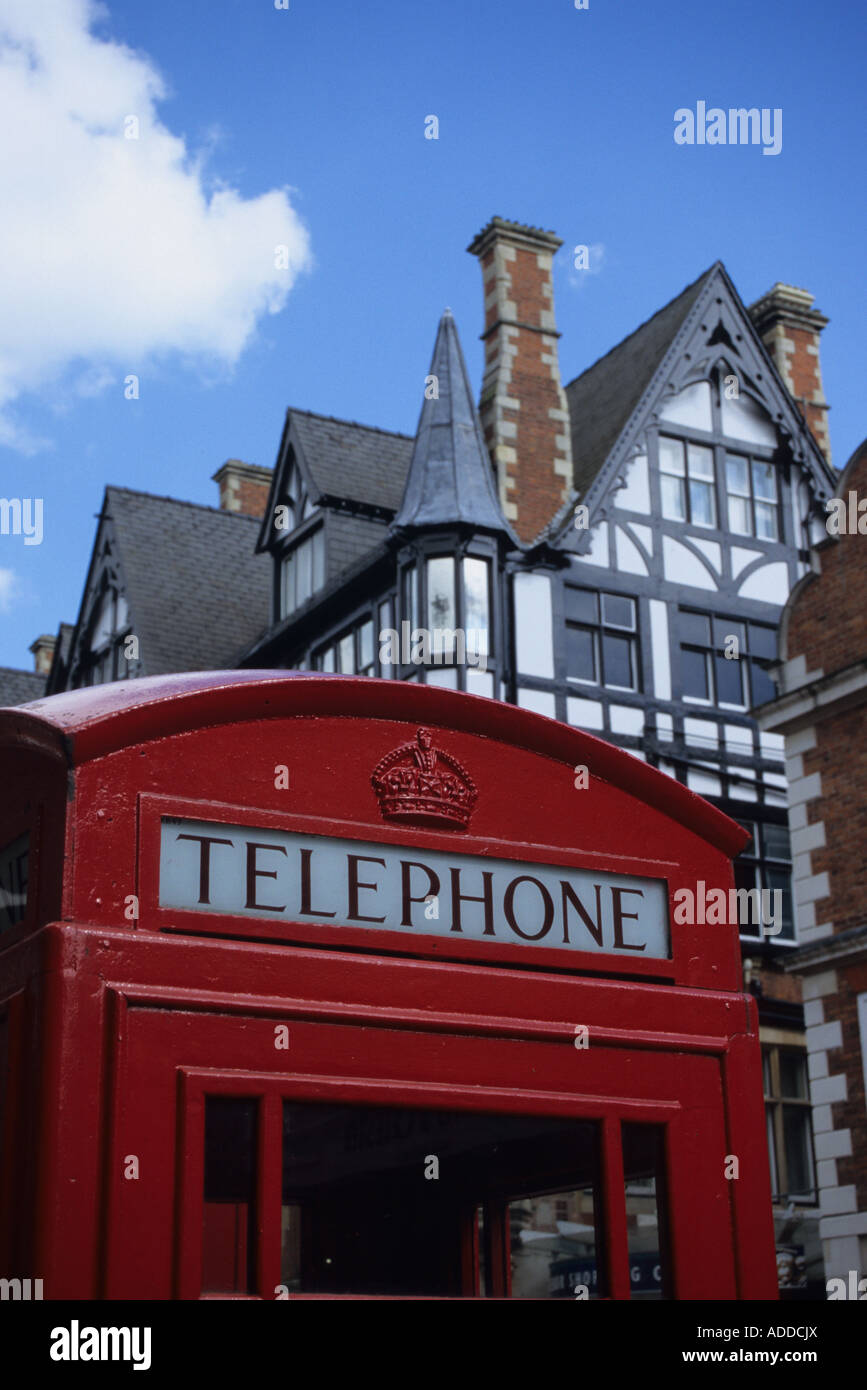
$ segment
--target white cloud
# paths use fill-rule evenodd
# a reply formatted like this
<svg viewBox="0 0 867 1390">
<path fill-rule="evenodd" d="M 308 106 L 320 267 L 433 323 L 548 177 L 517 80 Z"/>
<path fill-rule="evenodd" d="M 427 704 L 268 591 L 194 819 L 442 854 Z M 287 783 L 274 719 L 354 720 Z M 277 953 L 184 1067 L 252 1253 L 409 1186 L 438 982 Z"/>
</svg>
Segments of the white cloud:
<svg viewBox="0 0 867 1390">
<path fill-rule="evenodd" d="M 14 599 L 18 596 L 19 590 L 18 578 L 12 570 L 0 567 L 0 612 L 7 612 L 11 611 Z"/>
<path fill-rule="evenodd" d="M 166 87 L 148 57 L 91 32 L 104 10 L 86 0 L 0 0 L 0 186 L 3 190 L 0 243 L 0 441 L 31 451 L 40 445 L 17 426 L 11 408 L 22 392 L 48 391 L 72 365 L 79 376 L 78 394 L 103 386 L 110 370 L 136 370 L 148 359 L 168 352 L 230 366 L 237 360 L 262 315 L 280 311 L 298 274 L 310 265 L 309 239 L 283 188 L 246 199 L 231 187 L 206 185 L 202 159 L 161 123 L 156 109 Z M 130 116 L 138 120 L 138 139 L 124 138 Z"/>
</svg>

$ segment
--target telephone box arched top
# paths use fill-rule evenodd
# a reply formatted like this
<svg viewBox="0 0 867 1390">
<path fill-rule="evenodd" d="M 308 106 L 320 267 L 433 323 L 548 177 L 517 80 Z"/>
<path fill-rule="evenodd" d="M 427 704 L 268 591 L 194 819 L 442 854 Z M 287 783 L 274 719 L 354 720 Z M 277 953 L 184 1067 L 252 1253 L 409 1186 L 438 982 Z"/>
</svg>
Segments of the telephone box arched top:
<svg viewBox="0 0 867 1390">
<path fill-rule="evenodd" d="M 743 829 L 700 797 L 633 756 L 587 733 L 505 703 L 407 682 L 275 671 L 228 671 L 150 678 L 81 690 L 0 711 L 0 758 L 8 788 L 0 822 L 0 949 L 48 921 L 128 927 L 131 932 L 214 935 L 486 964 L 640 978 L 734 992 L 741 988 L 737 921 L 706 924 L 703 906 L 710 893 L 732 894 L 732 859 L 749 839 Z M 683 889 L 702 907 L 683 921 Z"/>
</svg>

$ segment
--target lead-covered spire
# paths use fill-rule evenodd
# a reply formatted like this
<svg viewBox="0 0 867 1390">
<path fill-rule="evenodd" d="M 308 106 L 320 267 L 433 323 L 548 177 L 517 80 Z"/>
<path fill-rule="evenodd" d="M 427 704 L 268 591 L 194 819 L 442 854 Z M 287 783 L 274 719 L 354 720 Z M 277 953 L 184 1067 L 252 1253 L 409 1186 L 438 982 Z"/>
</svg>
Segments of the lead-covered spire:
<svg viewBox="0 0 867 1390">
<path fill-rule="evenodd" d="M 402 502 L 393 523 L 393 528 L 417 528 L 464 523 L 479 529 L 504 532 L 517 544 L 517 540 L 505 521 L 498 502 L 492 470 L 473 397 L 453 315 L 447 308 L 440 321 Z"/>
</svg>

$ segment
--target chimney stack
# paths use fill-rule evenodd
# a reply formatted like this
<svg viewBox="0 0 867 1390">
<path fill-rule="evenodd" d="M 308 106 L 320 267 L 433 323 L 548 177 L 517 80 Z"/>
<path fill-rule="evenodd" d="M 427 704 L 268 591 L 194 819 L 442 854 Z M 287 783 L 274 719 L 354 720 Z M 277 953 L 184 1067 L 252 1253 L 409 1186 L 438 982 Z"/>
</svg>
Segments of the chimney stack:
<svg viewBox="0 0 867 1390">
<path fill-rule="evenodd" d="M 552 259 L 563 242 L 553 233 L 494 217 L 466 249 L 482 262 L 485 315 L 485 371 L 480 402 L 480 415 L 487 446 L 496 471 L 501 508 L 521 539 L 529 542 L 540 533 L 570 494 L 573 484 L 571 439 L 568 407 L 560 377 L 553 300 Z"/>
<path fill-rule="evenodd" d="M 36 638 L 29 648 L 34 657 L 34 671 L 39 674 L 48 675 L 51 669 L 56 642 L 56 637 L 44 634 Z"/>
<path fill-rule="evenodd" d="M 798 406 L 819 447 L 830 465 L 831 454 L 827 420 L 828 407 L 822 385 L 819 350 L 819 336 L 829 320 L 812 306 L 815 297 L 805 290 L 777 282 L 769 292 L 749 307 L 749 313 L 787 388 Z"/>
<path fill-rule="evenodd" d="M 246 463 L 237 459 L 229 459 L 211 476 L 219 485 L 219 501 L 220 509 L 258 518 L 263 516 L 266 508 L 272 477 L 272 469 Z"/>
</svg>

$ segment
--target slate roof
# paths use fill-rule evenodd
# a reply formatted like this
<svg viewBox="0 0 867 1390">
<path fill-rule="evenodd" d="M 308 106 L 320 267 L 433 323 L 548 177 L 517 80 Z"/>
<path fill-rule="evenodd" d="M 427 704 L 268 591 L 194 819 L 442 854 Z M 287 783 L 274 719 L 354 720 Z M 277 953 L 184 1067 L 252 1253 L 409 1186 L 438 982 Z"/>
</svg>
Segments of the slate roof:
<svg viewBox="0 0 867 1390">
<path fill-rule="evenodd" d="M 237 656 L 252 644 L 269 622 L 272 569 L 270 557 L 254 554 L 260 520 L 240 514 L 160 496 L 108 486 L 103 510 L 112 518 L 134 631 L 139 636 L 144 673 L 150 675 L 232 667 Z"/>
<path fill-rule="evenodd" d="M 46 675 L 13 668 L 0 667 L 0 707 L 21 705 L 41 698 L 45 693 Z"/>
<path fill-rule="evenodd" d="M 387 523 L 369 518 L 335 511 L 329 517 L 327 524 L 327 580 L 333 581 L 352 568 L 362 559 L 371 555 L 387 539 L 388 533 Z"/>
<path fill-rule="evenodd" d="M 565 388 L 570 412 L 574 469 L 574 486 L 583 498 L 640 401 L 673 340 L 699 296 L 705 284 L 717 267 L 718 262 Z"/>
<path fill-rule="evenodd" d="M 402 502 L 392 528 L 431 526 L 458 523 L 506 533 L 517 543 L 502 514 L 496 492 L 492 470 L 453 315 L 447 308 L 440 321 L 428 375 L 436 379 L 436 395 L 424 399 Z"/>
<path fill-rule="evenodd" d="M 413 447 L 413 437 L 290 407 L 291 426 L 298 439 L 310 475 L 321 495 L 379 506 L 393 512 L 400 506 Z"/>
</svg>

